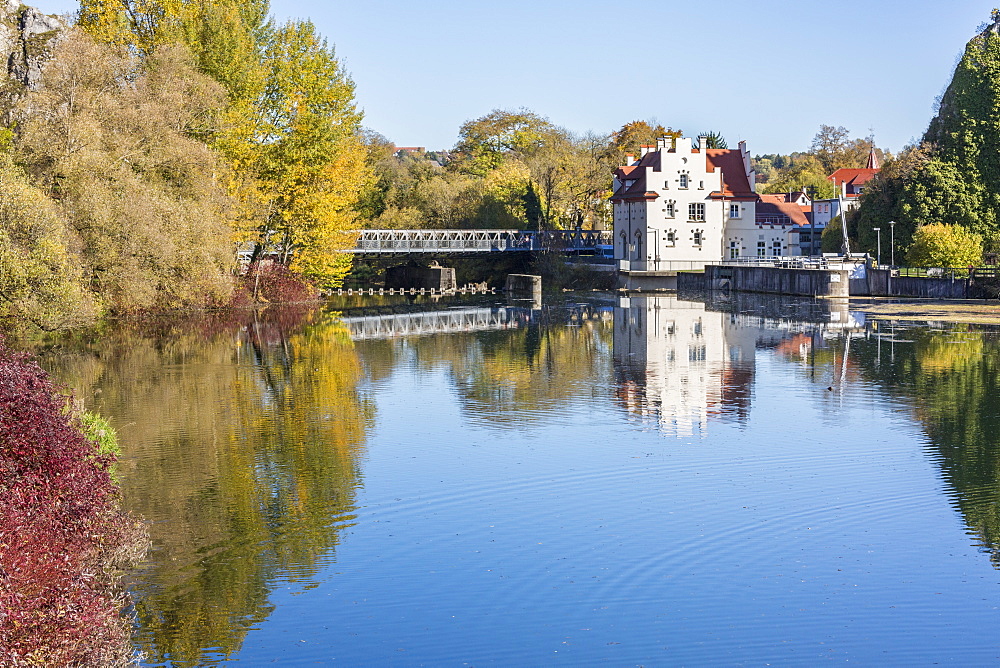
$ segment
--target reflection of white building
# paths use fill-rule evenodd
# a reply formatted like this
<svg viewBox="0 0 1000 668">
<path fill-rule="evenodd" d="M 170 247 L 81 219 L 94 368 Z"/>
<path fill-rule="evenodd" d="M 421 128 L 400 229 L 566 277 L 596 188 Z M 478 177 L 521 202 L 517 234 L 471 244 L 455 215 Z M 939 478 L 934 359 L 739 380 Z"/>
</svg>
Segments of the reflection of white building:
<svg viewBox="0 0 1000 668">
<path fill-rule="evenodd" d="M 622 299 L 615 313 L 614 353 L 619 401 L 631 412 L 657 422 L 660 429 L 669 434 L 679 436 L 704 435 L 710 417 L 744 416 L 748 412 L 753 371 L 755 331 L 734 327 L 727 313 L 707 311 L 703 303 L 678 300 L 675 295 L 637 295 Z"/>
</svg>

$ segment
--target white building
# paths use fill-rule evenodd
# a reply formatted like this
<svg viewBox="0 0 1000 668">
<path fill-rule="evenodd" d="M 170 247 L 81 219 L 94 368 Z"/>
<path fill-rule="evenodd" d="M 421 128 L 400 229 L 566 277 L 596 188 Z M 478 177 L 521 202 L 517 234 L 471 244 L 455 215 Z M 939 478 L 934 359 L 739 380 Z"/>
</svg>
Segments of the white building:
<svg viewBox="0 0 1000 668">
<path fill-rule="evenodd" d="M 638 161 L 631 158 L 615 172 L 612 197 L 614 224 L 614 252 L 620 271 L 632 274 L 649 274 L 701 268 L 706 264 L 718 263 L 728 255 L 729 244 L 741 237 L 741 231 L 754 229 L 756 201 L 754 170 L 744 142 L 740 142 L 738 149 L 703 149 L 694 147 L 690 138 L 667 137 L 657 140 L 657 145 L 644 147 Z M 705 145 L 706 137 L 699 137 L 699 147 Z"/>
</svg>

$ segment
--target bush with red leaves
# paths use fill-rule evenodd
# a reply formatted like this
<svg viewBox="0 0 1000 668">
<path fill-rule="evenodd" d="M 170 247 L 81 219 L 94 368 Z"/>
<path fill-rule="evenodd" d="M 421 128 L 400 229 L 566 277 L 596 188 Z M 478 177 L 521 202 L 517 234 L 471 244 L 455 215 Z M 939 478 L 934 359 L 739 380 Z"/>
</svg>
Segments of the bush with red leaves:
<svg viewBox="0 0 1000 668">
<path fill-rule="evenodd" d="M 232 303 L 237 304 L 242 298 L 252 301 L 271 303 L 294 303 L 316 300 L 317 290 L 311 283 L 282 264 L 267 260 L 251 264 L 244 276 L 242 290 L 238 288 Z"/>
<path fill-rule="evenodd" d="M 77 665 L 113 666 L 133 663 L 130 621 L 121 614 L 128 596 L 119 585 L 121 570 L 141 557 L 146 545 L 143 527 L 119 509 L 118 491 L 110 476 L 111 456 L 97 454 L 96 445 L 82 434 L 78 420 L 67 413 L 65 398 L 58 395 L 44 372 L 24 354 L 13 352 L 0 341 L 0 666 Z"/>
</svg>

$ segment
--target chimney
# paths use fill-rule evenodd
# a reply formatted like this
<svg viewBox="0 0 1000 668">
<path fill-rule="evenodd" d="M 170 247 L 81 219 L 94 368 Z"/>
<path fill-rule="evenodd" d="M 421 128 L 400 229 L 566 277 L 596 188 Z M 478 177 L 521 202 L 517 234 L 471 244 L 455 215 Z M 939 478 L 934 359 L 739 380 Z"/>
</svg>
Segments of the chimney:
<svg viewBox="0 0 1000 668">
<path fill-rule="evenodd" d="M 699 149 L 703 151 L 707 149 L 707 142 L 708 138 L 707 135 L 699 135 L 698 138 Z"/>
<path fill-rule="evenodd" d="M 625 157 L 626 166 L 631 166 L 635 161 L 634 155 L 628 154 Z"/>
</svg>

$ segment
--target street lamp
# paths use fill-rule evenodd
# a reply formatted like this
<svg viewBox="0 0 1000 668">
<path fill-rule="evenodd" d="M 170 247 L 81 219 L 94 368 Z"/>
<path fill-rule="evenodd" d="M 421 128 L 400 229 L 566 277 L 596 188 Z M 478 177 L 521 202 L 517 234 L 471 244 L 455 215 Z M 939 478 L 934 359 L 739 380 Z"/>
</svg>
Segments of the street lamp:
<svg viewBox="0 0 1000 668">
<path fill-rule="evenodd" d="M 895 221 L 889 221 L 890 231 L 890 242 L 891 266 L 895 266 L 894 255 L 894 229 Z"/>
<path fill-rule="evenodd" d="M 880 227 L 874 227 L 873 229 L 877 234 L 877 262 L 880 269 L 881 266 L 881 250 Z"/>
</svg>

